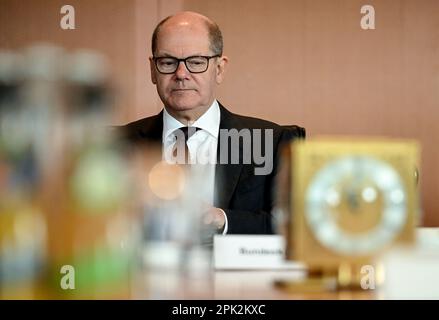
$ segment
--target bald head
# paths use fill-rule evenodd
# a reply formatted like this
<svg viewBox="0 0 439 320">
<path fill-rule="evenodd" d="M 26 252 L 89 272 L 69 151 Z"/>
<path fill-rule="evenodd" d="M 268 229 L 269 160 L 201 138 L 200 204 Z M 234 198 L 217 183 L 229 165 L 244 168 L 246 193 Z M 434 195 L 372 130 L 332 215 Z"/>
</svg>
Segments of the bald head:
<svg viewBox="0 0 439 320">
<path fill-rule="evenodd" d="M 181 12 L 163 19 L 156 27 L 153 33 L 151 45 L 152 53 L 154 55 L 156 54 L 157 44 L 160 34 L 163 29 L 174 30 L 181 28 L 199 29 L 200 28 L 204 29 L 209 38 L 209 46 L 213 55 L 222 55 L 223 51 L 223 40 L 221 32 L 217 24 L 206 16 L 193 12 L 187 11 L 185 12 Z"/>
</svg>

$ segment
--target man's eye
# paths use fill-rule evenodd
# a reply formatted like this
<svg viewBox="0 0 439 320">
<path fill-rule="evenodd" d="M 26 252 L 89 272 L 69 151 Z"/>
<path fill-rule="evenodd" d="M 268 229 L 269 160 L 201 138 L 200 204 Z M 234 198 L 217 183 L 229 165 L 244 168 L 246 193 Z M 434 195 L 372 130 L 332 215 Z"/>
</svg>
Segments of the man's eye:
<svg viewBox="0 0 439 320">
<path fill-rule="evenodd" d="M 205 64 L 205 61 L 201 59 L 192 59 L 187 61 L 192 65 L 201 65 Z"/>
<path fill-rule="evenodd" d="M 175 61 L 171 59 L 167 59 L 165 60 L 160 60 L 159 63 L 160 65 L 165 66 L 171 66 L 175 64 Z"/>
</svg>

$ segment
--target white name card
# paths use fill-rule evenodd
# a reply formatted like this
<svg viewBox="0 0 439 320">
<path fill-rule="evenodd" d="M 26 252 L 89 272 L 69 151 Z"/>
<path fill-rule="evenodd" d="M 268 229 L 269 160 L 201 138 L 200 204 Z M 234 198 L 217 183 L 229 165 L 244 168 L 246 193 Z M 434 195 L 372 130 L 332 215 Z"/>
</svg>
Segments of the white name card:
<svg viewBox="0 0 439 320">
<path fill-rule="evenodd" d="M 214 265 L 215 269 L 232 269 L 236 270 L 243 269 L 303 269 L 304 265 L 300 263 L 285 260 L 285 241 L 283 237 L 278 235 L 214 235 Z"/>
</svg>

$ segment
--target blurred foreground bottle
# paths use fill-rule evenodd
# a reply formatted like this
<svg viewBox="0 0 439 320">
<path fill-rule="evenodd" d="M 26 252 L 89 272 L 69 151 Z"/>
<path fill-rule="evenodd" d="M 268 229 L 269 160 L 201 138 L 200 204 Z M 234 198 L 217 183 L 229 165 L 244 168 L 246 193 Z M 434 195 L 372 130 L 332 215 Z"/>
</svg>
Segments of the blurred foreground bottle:
<svg viewBox="0 0 439 320">
<path fill-rule="evenodd" d="M 136 237 L 133 221 L 128 208 L 129 187 L 127 169 L 128 165 L 122 156 L 111 131 L 107 128 L 111 114 L 111 97 L 105 60 L 95 52 L 79 51 L 71 55 L 60 57 L 63 62 L 62 93 L 63 99 L 59 101 L 56 120 L 52 124 L 53 130 L 50 143 L 52 150 L 46 155 L 42 191 L 42 203 L 48 218 L 48 246 L 49 264 L 47 280 L 50 298 L 63 299 L 96 299 L 131 298 L 131 270 Z"/>
<path fill-rule="evenodd" d="M 22 56 L 14 53 L 2 51 L 0 55 L 0 299 L 33 299 L 39 297 L 38 285 L 44 272 L 46 228 L 37 199 L 37 193 L 41 169 L 34 142 L 36 128 L 41 126 L 41 118 L 34 118 L 31 111 L 25 102 L 24 85 L 25 76 L 23 71 Z"/>
<path fill-rule="evenodd" d="M 105 60 L 95 52 L 83 51 L 68 54 L 58 47 L 41 45 L 28 48 L 22 53 L 0 53 L 0 298 L 40 299 L 49 298 L 61 299 L 78 298 L 129 298 L 131 294 L 131 269 L 137 234 L 130 213 L 128 164 L 109 127 L 111 112 L 111 93 Z"/>
</svg>

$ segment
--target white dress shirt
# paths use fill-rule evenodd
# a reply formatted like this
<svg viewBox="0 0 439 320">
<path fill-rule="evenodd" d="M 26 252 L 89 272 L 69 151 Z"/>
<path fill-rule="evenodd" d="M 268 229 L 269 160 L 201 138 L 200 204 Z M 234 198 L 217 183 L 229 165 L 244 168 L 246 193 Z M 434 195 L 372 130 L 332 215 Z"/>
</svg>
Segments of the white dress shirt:
<svg viewBox="0 0 439 320">
<path fill-rule="evenodd" d="M 205 202 L 213 206 L 215 178 L 215 165 L 217 161 L 217 148 L 219 132 L 220 118 L 220 109 L 217 101 L 215 100 L 207 111 L 199 118 L 194 122 L 189 125 L 200 129 L 190 136 L 187 142 L 189 153 L 189 160 L 191 164 L 191 169 L 192 173 L 203 177 L 204 187 L 202 191 L 204 193 L 202 197 Z M 185 126 L 180 122 L 169 114 L 164 107 L 163 114 L 163 134 L 162 138 L 163 144 L 163 158 L 168 160 L 173 158 L 172 154 L 174 150 L 177 140 L 174 131 Z M 227 215 L 221 210 L 225 218 L 225 222 L 223 234 L 227 234 L 228 226 Z"/>
</svg>

